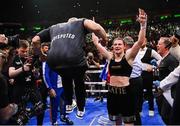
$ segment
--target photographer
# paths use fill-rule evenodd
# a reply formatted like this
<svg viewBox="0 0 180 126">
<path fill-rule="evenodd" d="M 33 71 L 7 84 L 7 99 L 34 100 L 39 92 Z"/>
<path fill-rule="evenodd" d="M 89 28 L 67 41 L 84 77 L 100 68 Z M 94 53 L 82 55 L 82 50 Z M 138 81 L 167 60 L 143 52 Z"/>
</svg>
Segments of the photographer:
<svg viewBox="0 0 180 126">
<path fill-rule="evenodd" d="M 8 39 L 7 38 L 4 34 L 0 34 L 0 101 L 1 99 L 0 106 L 0 124 L 4 124 L 8 121 L 10 117 L 14 115 L 17 111 L 18 108 L 17 105 L 13 103 L 9 104 L 8 93 L 8 86 L 6 77 L 3 73 L 3 71 L 2 73 L 5 63 L 7 63 L 7 59 L 9 54 L 9 46 L 7 44 Z"/>
<path fill-rule="evenodd" d="M 91 65 L 95 65 L 96 67 L 100 69 L 100 65 L 98 61 L 97 62 L 95 58 L 94 57 L 94 56 L 92 52 L 88 52 L 87 57 L 87 61 L 88 67 Z"/>
<path fill-rule="evenodd" d="M 96 57 L 94 57 L 94 54 L 92 52 L 88 52 L 87 57 L 88 70 L 92 71 L 96 70 L 100 70 L 100 62 L 99 64 L 100 60 Z M 101 73 L 89 73 L 87 74 L 90 78 L 90 81 L 95 82 L 99 82 L 103 81 L 99 78 L 99 74 Z M 96 95 L 94 101 L 98 101 L 99 99 L 102 103 L 103 101 L 103 97 L 101 92 L 98 92 L 94 95 Z M 102 85 L 96 84 L 95 87 L 96 90 L 102 90 Z M 90 86 L 92 86 L 91 84 Z"/>
<path fill-rule="evenodd" d="M 16 123 L 21 125 L 27 123 L 28 120 L 33 116 L 37 114 L 41 111 L 43 105 L 41 101 L 41 97 L 36 87 L 35 82 L 35 78 L 33 73 L 34 69 L 33 66 L 33 61 L 32 57 L 28 56 L 29 49 L 29 45 L 28 41 L 24 40 L 20 40 L 19 42 L 19 46 L 17 50 L 17 54 L 14 59 L 13 62 L 12 66 L 9 69 L 9 76 L 12 78 L 14 78 L 14 90 L 13 94 L 14 98 L 13 97 L 14 102 L 18 104 L 20 108 L 16 116 L 17 119 L 15 119 Z M 28 102 L 32 102 L 33 104 L 33 108 L 29 111 L 26 110 L 27 104 Z"/>
</svg>

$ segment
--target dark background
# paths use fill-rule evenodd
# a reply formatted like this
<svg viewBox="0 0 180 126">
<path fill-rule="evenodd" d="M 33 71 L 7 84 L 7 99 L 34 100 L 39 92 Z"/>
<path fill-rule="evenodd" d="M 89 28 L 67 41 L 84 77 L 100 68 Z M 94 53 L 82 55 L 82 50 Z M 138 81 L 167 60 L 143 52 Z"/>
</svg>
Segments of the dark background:
<svg viewBox="0 0 180 126">
<path fill-rule="evenodd" d="M 110 18 L 115 17 L 115 18 L 120 17 L 135 16 L 139 7 L 145 9 L 145 11 L 149 14 L 147 15 L 169 14 L 173 14 L 180 12 L 180 0 L 1 0 L 0 9 L 0 22 L 3 23 L 19 23 L 27 25 L 32 25 L 36 24 L 47 25 L 53 24 L 59 22 L 63 22 L 67 20 L 69 18 L 75 16 L 75 17 L 79 17 L 92 18 L 92 16 L 95 16 L 97 20 L 102 20 Z"/>
</svg>

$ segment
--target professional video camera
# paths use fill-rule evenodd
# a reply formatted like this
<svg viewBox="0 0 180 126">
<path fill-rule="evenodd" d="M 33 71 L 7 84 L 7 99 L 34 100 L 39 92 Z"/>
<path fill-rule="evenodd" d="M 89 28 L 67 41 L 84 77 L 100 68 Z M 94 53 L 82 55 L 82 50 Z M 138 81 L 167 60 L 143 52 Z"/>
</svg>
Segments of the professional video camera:
<svg viewBox="0 0 180 126">
<path fill-rule="evenodd" d="M 30 71 L 32 72 L 25 72 L 25 74 L 27 74 L 31 73 L 31 75 L 35 80 L 39 78 L 40 76 L 40 68 L 39 64 L 40 66 L 39 61 L 39 57 L 30 55 L 26 57 L 24 58 L 26 58 L 26 62 L 24 63 L 29 63 L 30 65 Z"/>
<path fill-rule="evenodd" d="M 15 36 L 10 36 L 6 37 L 8 38 L 8 45 L 14 47 L 15 48 L 19 46 L 19 35 L 13 35 Z"/>
<path fill-rule="evenodd" d="M 17 113 L 12 119 L 15 124 L 20 125 L 25 125 L 29 120 L 30 119 L 34 116 L 40 114 L 43 110 L 43 103 L 40 101 L 38 96 L 37 95 L 36 91 L 34 89 L 27 87 L 25 91 L 25 95 L 23 96 L 21 104 L 19 104 L 19 108 Z M 27 104 L 30 100 L 33 104 L 33 107 L 29 108 L 28 109 Z"/>
<path fill-rule="evenodd" d="M 19 35 L 13 35 L 15 36 L 10 36 L 6 37 L 6 40 L 4 40 L 9 42 L 7 44 L 3 43 L 0 43 L 0 49 L 2 49 L 6 48 L 10 46 L 16 48 L 19 46 Z"/>
<path fill-rule="evenodd" d="M 88 52 L 87 56 L 87 60 L 90 62 L 94 59 L 94 56 L 92 52 Z"/>
</svg>

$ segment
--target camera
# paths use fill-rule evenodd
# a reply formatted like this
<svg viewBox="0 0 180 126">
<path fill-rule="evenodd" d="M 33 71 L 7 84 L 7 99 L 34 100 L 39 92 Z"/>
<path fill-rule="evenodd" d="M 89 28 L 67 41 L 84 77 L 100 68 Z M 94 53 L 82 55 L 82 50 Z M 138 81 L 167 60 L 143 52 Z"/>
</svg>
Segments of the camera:
<svg viewBox="0 0 180 126">
<path fill-rule="evenodd" d="M 27 110 L 29 109 L 25 109 L 20 111 L 18 117 L 17 115 L 16 123 L 19 125 L 23 125 L 27 123 L 28 121 L 32 116 L 32 114 L 31 109 Z"/>
<path fill-rule="evenodd" d="M 6 37 L 8 38 L 8 45 L 13 47 L 16 48 L 19 46 L 19 35 L 18 34 L 13 36 L 10 36 Z"/>
<path fill-rule="evenodd" d="M 35 115 L 38 115 L 40 112 L 41 114 L 41 112 L 43 108 L 43 103 L 41 102 L 39 102 L 35 104 L 33 108 L 22 108 L 20 112 L 19 110 L 19 113 L 16 118 L 16 123 L 19 125 L 25 125 L 29 120 L 30 119 Z"/>
<path fill-rule="evenodd" d="M 44 106 L 37 94 L 35 90 L 29 87 L 27 89 L 26 87 L 25 94 L 22 98 L 22 102 L 19 104 L 18 109 L 19 107 L 17 114 L 12 118 L 13 122 L 13 124 L 20 125 L 26 125 L 24 124 L 28 123 L 29 119 L 30 119 L 34 116 L 39 114 L 43 111 L 44 107 L 43 109 Z M 30 109 L 29 106 L 27 106 L 27 103 L 31 101 L 33 103 L 34 103 L 32 107 Z"/>
<path fill-rule="evenodd" d="M 25 63 L 33 64 L 33 56 L 30 55 L 24 58 L 26 59 Z"/>
<path fill-rule="evenodd" d="M 87 56 L 88 60 L 92 60 L 94 57 L 93 53 L 92 52 L 88 52 Z"/>
<path fill-rule="evenodd" d="M 4 41 L 8 41 L 8 44 L 2 43 L 0 43 L 0 49 L 4 49 L 10 47 L 8 46 L 16 48 L 19 46 L 19 35 L 15 35 L 13 36 L 9 36 L 5 37 L 4 35 L 5 39 Z"/>
<path fill-rule="evenodd" d="M 88 59 L 92 60 L 93 58 L 93 56 L 89 56 Z"/>
</svg>

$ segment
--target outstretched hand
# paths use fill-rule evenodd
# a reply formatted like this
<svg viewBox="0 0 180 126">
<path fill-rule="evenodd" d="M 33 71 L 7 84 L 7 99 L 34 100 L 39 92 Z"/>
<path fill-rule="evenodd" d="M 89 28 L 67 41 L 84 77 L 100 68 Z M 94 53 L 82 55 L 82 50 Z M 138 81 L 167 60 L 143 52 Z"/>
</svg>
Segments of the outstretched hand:
<svg viewBox="0 0 180 126">
<path fill-rule="evenodd" d="M 140 24 L 145 25 L 147 21 L 147 15 L 144 10 L 139 8 L 139 15 L 137 16 L 137 20 Z"/>
<path fill-rule="evenodd" d="M 95 44 L 99 43 L 99 39 L 93 32 L 92 35 L 92 40 L 94 44 Z"/>
<path fill-rule="evenodd" d="M 92 40 L 94 44 L 101 43 L 102 45 L 106 45 L 106 43 L 108 40 L 105 30 L 104 33 L 105 37 L 101 38 L 97 36 L 96 37 L 97 33 L 95 36 L 95 33 L 92 33 Z M 96 22 L 95 21 L 95 17 L 93 17 L 92 21 Z"/>
</svg>

